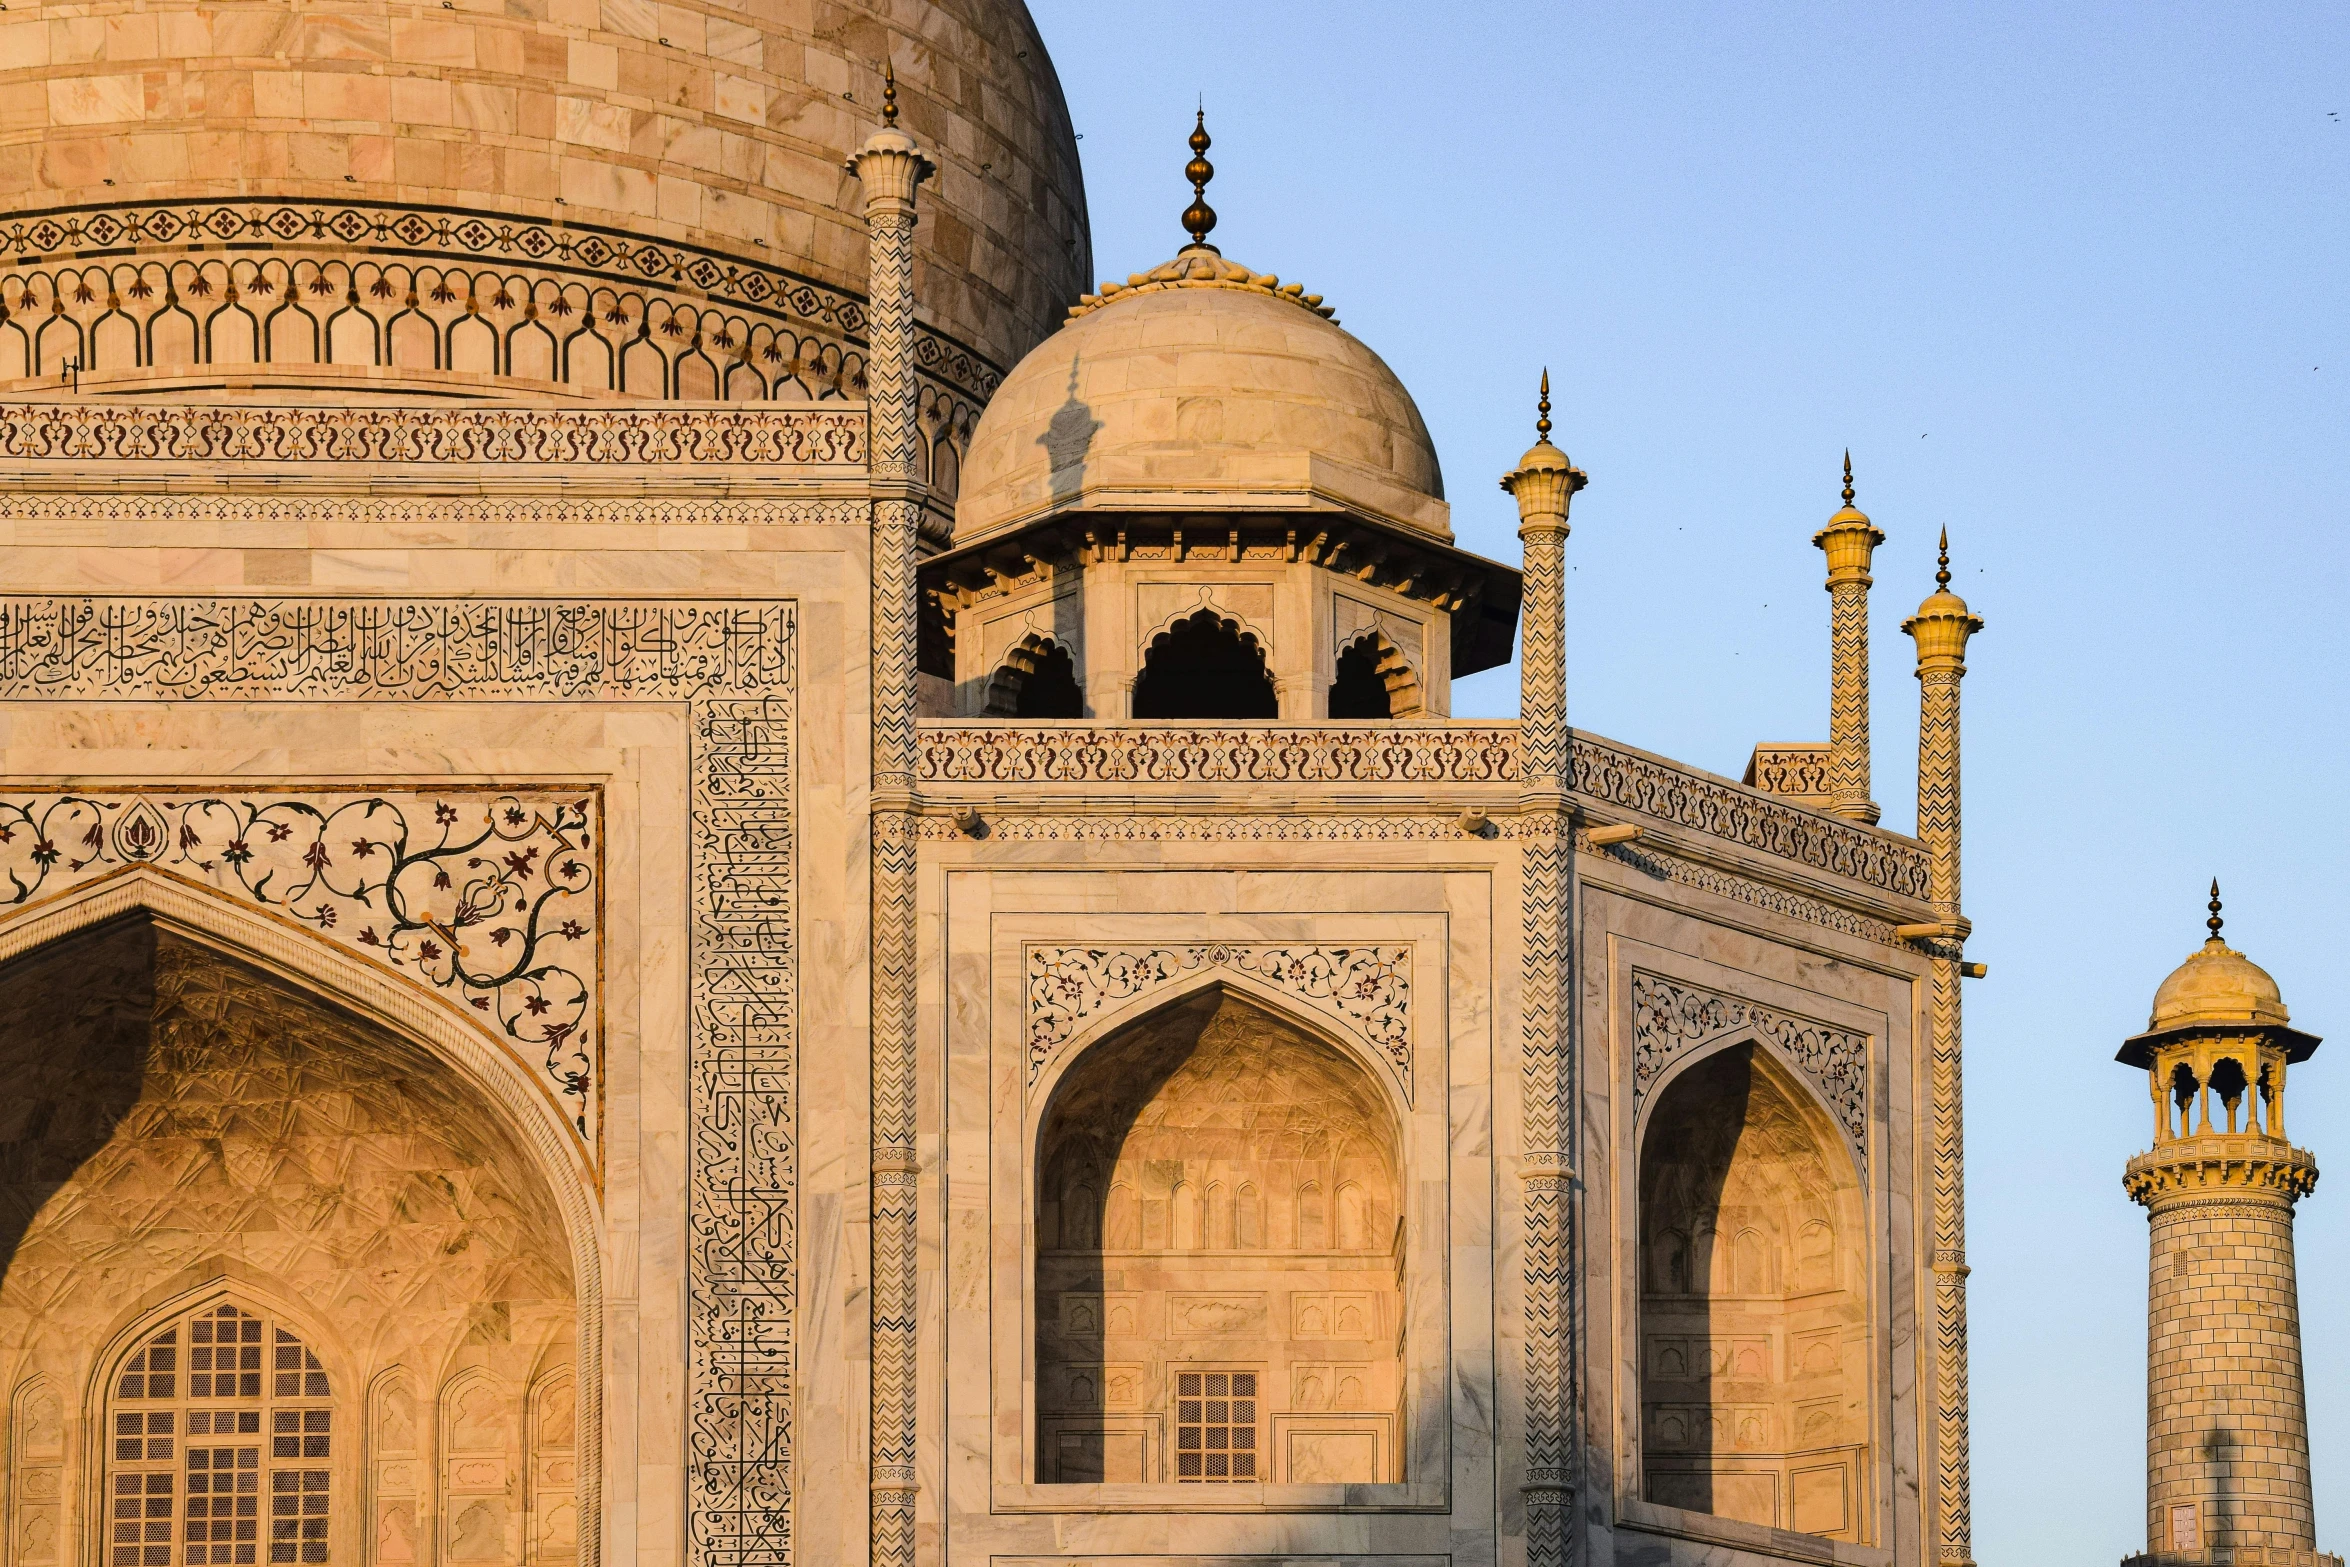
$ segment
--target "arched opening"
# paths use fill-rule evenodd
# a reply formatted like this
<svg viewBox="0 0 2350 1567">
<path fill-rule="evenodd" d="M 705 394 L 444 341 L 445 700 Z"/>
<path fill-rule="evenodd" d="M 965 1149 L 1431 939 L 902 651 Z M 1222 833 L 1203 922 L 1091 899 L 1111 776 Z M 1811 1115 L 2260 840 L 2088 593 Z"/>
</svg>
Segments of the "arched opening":
<svg viewBox="0 0 2350 1567">
<path fill-rule="evenodd" d="M 1085 1052 L 1056 1088 L 1040 1129 L 1035 1303 L 1038 1482 L 1372 1483 L 1402 1480 L 1401 1162 L 1395 1117 L 1375 1079 L 1348 1054 L 1274 1013 L 1230 994 L 1211 990 L 1136 1023 Z"/>
<path fill-rule="evenodd" d="M 60 1555 L 112 1567 L 381 1561 L 550 1560 L 528 1549 L 521 1476 L 545 1471 L 523 1418 L 534 1374 L 576 1361 L 577 1282 L 556 1192 L 484 1090 L 433 1052 L 282 977 L 140 916 L 60 938 L 0 968 L 0 1244 L 0 1387 L 19 1410 L 71 1388 L 67 1419 L 94 1441 L 64 1443 L 53 1463 Z M 503 1436 L 462 1450 L 435 1440 L 429 1410 L 463 1389 L 476 1401 L 475 1429 Z M 566 1436 L 566 1485 L 578 1487 L 576 1436 Z"/>
<path fill-rule="evenodd" d="M 1380 670 L 1377 643 L 1368 637 L 1349 644 L 1338 656 L 1336 677 L 1329 690 L 1329 716 L 1334 720 L 1378 720 L 1393 717 L 1387 682 Z"/>
<path fill-rule="evenodd" d="M 1133 716 L 1142 719 L 1211 720 L 1277 718 L 1276 690 L 1266 667 L 1265 653 L 1255 637 L 1213 611 L 1204 609 L 1169 626 L 1152 640 L 1134 690 Z"/>
<path fill-rule="evenodd" d="M 1853 1162 L 1833 1124 L 1792 1076 L 1760 1046 L 1742 1042 L 1700 1061 L 1666 1085 L 1649 1116 L 1640 1162 L 1640 1338 L 1645 1494 L 1652 1502 L 1850 1542 L 1867 1539 L 1864 1503 L 1871 1438 L 1865 1210 Z"/>
<path fill-rule="evenodd" d="M 988 715 L 1039 720 L 1081 718 L 1084 714 L 1083 695 L 1077 681 L 1074 660 L 1067 647 L 1056 640 L 1030 635 L 1014 645 L 989 681 L 985 711 Z"/>
<path fill-rule="evenodd" d="M 1423 704 L 1419 678 L 1403 651 L 1378 630 L 1367 630 L 1340 650 L 1335 672 L 1336 677 L 1328 692 L 1331 719 L 1362 720 L 1408 717 L 1421 711 Z"/>
</svg>

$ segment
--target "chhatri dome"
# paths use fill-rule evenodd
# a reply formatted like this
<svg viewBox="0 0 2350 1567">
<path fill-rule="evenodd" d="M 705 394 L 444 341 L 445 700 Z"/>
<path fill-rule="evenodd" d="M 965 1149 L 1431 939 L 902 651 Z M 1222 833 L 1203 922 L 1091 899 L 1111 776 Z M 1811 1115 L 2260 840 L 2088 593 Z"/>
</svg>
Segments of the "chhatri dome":
<svg viewBox="0 0 2350 1567">
<path fill-rule="evenodd" d="M 2228 1024 L 2282 1027 L 2291 1021 L 2278 984 L 2268 972 L 2222 941 L 2219 889 L 2215 879 L 2212 887 L 2207 941 L 2164 980 L 2154 998 L 2148 1029 L 2151 1034 L 2191 1025 Z"/>
<path fill-rule="evenodd" d="M 992 381 L 1053 328 L 1091 275 L 1090 245 L 1076 142 L 1055 70 L 1022 0 L 836 0 L 825 5 L 656 5 L 644 0 L 267 0 L 231 6 L 160 0 L 130 10 L 70 2 L 0 26 L 0 88 L 13 106 L 0 146 L 0 197 L 25 224 L 4 261 L 77 263 L 71 277 L 10 276 L 6 311 L 33 328 L 53 301 L 91 335 L 110 295 L 132 323 L 164 334 L 154 352 L 128 355 L 101 338 L 34 341 L 0 377 L 55 373 L 77 353 L 85 378 L 120 366 L 249 361 L 417 366 L 668 397 L 859 396 L 867 245 L 860 187 L 843 163 L 882 122 L 885 64 L 894 68 L 903 123 L 939 168 L 923 190 L 915 279 L 920 319 L 939 339 L 924 364 L 966 390 L 973 413 Z M 586 314 L 619 360 L 640 326 L 661 362 L 607 366 L 597 346 L 571 344 Z M 817 338 L 831 345 L 828 389 L 778 367 Z M 290 291 L 262 257 L 282 258 L 313 325 L 262 320 Z M 467 305 L 500 339 L 468 347 L 440 316 Z M 407 302 L 432 319 L 432 332 L 402 339 L 391 318 Z M 336 338 L 326 319 L 350 297 L 371 318 Z M 537 266 L 577 285 L 558 311 L 552 283 L 516 270 Z M 216 318 L 233 286 L 258 324 Z M 709 366 L 674 364 L 695 336 Z M 192 316 L 184 329 L 166 318 L 165 295 Z M 793 327 L 771 356 L 767 322 Z"/>
<path fill-rule="evenodd" d="M 1381 358 L 1339 325 L 1321 296 L 1225 257 L 1206 239 L 1216 217 L 1197 193 L 1210 176 L 1203 114 L 1193 134 L 1195 201 L 1184 217 L 1193 239 L 1174 259 L 1082 298 L 1061 327 L 1009 375 L 979 422 L 964 469 L 955 536 L 959 546 L 1056 514 L 1107 507 L 1213 511 L 1348 510 L 1446 541 L 1451 538 L 1438 458 L 1415 401 Z"/>
</svg>

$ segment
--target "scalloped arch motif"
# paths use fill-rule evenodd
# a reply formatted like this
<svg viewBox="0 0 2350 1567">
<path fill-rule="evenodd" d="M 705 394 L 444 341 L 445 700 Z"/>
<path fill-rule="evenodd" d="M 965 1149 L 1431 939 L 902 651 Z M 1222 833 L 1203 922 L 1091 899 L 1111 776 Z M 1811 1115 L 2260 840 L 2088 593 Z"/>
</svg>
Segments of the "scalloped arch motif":
<svg viewBox="0 0 2350 1567">
<path fill-rule="evenodd" d="M 1636 970 L 1632 977 L 1635 1048 L 1635 1099 L 1645 1098 L 1673 1061 L 1685 1053 L 1733 1033 L 1752 1032 L 1768 1039 L 1805 1074 L 1851 1137 L 1856 1150 L 1866 1149 L 1868 1038 L 1865 1034 L 1781 1013 L 1745 1000 Z M 1865 1160 L 1858 1173 L 1866 1180 Z"/>
<path fill-rule="evenodd" d="M 1028 1081 L 1032 1088 L 1049 1059 L 1097 1013 L 1198 975 L 1219 969 L 1243 976 L 1297 1000 L 1361 1040 L 1392 1064 L 1408 1100 L 1412 1089 L 1410 947 L 1289 944 L 1202 944 L 1152 947 L 1030 946 L 1026 957 Z"/>
<path fill-rule="evenodd" d="M 694 1128 L 687 1181 L 689 1386 L 687 1523 L 693 1560 L 708 1567 L 783 1567 L 791 1561 L 796 1321 L 797 945 L 795 734 L 797 611 L 792 601 L 441 599 L 96 595 L 0 597 L 0 701 L 284 700 L 373 701 L 666 701 L 686 704 L 690 742 L 689 1112 Z M 590 1505 L 580 1514 L 579 1561 L 599 1560 L 598 1512 Z"/>
</svg>

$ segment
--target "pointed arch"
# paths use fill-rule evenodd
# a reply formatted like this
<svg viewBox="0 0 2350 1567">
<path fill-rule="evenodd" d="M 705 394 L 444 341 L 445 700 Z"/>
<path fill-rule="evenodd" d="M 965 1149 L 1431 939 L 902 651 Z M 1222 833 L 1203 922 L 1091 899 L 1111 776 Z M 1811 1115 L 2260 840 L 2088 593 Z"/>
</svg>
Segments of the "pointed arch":
<svg viewBox="0 0 2350 1567">
<path fill-rule="evenodd" d="M 378 1029 L 432 1058 L 466 1102 L 484 1111 L 547 1193 L 569 1273 L 570 1325 L 580 1397 L 579 1489 L 582 1555 L 593 1561 L 601 1488 L 602 1297 L 597 1202 L 590 1172 L 555 1107 L 519 1064 L 446 1002 L 299 927 L 148 866 L 137 866 L 22 909 L 0 926 L 0 975 L 65 941 L 137 921 L 279 981 L 294 995 Z M 229 1258 L 203 1262 L 199 1279 L 168 1284 L 166 1299 L 141 1302 L 132 1317 L 145 1322 L 203 1295 L 240 1295 L 309 1325 L 307 1340 L 344 1352 L 329 1329 Z M 112 1366 L 124 1345 L 113 1341 L 97 1356 L 94 1368 Z M 96 1482 L 93 1464 L 80 1489 Z"/>
<path fill-rule="evenodd" d="M 1094 1401 L 1060 1396 L 1038 1407 L 1036 1483 L 1205 1483 L 1306 1478 L 1372 1484 L 1400 1481 L 1401 1460 L 1389 1435 L 1403 1411 L 1401 1267 L 1364 1258 L 1402 1230 L 1404 1108 L 1389 1077 L 1320 1029 L 1224 984 L 1206 984 L 1096 1034 L 1052 1079 L 1032 1120 L 1035 1234 L 1045 1234 L 1044 1213 L 1074 1190 L 1110 1184 L 1113 1216 L 1098 1247 L 1062 1245 L 1034 1255 L 1033 1348 L 1039 1388 L 1102 1387 L 1113 1369 L 1130 1376 L 1136 1394 L 1113 1411 Z M 1273 1450 L 1271 1421 L 1297 1409 L 1296 1390 L 1315 1367 L 1333 1363 L 1357 1377 L 1362 1399 L 1293 1478 L 1290 1449 Z M 1262 1235 L 1258 1210 L 1271 1194 L 1274 1233 Z M 1349 1232 L 1334 1235 L 1333 1193 Z M 1120 1222 L 1120 1192 L 1135 1219 Z"/>
<path fill-rule="evenodd" d="M 1339 645 L 1329 694 L 1329 716 L 1334 720 L 1398 718 L 1418 715 L 1425 705 L 1421 679 L 1406 653 L 1377 626 L 1365 628 Z"/>
<path fill-rule="evenodd" d="M 1875 1407 L 1865 1196 L 1851 1143 L 1808 1077 L 1757 1034 L 1736 1032 L 1677 1062 L 1649 1092 L 1638 1122 L 1635 1225 L 1643 1495 L 1654 1503 L 1858 1543 L 1872 1538 L 1862 1502 L 1877 1434 L 1864 1411 Z"/>
<path fill-rule="evenodd" d="M 1205 603 L 1178 613 L 1145 639 L 1141 666 L 1135 681 L 1132 710 L 1134 718 L 1194 720 L 1269 719 L 1278 717 L 1278 699 L 1269 664 L 1270 640 L 1236 616 Z"/>
<path fill-rule="evenodd" d="M 1006 651 L 987 683 L 984 711 L 986 715 L 1027 719 L 1072 719 L 1084 717 L 1084 693 L 1077 677 L 1076 654 L 1067 642 L 1049 632 L 1031 630 L 1022 634 Z"/>
</svg>

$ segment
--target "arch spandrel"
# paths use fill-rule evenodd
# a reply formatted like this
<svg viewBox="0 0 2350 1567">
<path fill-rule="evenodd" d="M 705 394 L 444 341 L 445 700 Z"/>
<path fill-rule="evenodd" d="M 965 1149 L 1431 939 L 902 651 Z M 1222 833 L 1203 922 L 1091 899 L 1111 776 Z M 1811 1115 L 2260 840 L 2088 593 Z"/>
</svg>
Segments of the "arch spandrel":
<svg viewBox="0 0 2350 1567">
<path fill-rule="evenodd" d="M 12 928 L 117 877 L 141 871 L 221 902 L 261 912 L 283 927 L 368 963 L 446 1006 L 516 1062 L 561 1116 L 586 1162 L 600 1174 L 604 1056 L 602 978 L 602 800 L 598 789 L 379 791 L 272 796 L 212 795 L 200 789 L 40 794 L 0 803 L 0 872 L 11 895 L 0 906 L 0 960 Z"/>
<path fill-rule="evenodd" d="M 1024 949 L 1026 1055 L 1031 1134 L 1057 1083 L 1092 1046 L 1163 1010 L 1215 989 L 1229 991 L 1355 1055 L 1395 1098 L 1398 1117 L 1408 1114 L 1414 1096 L 1413 947 L 1408 944 L 1240 943 L 1071 945 L 1034 943 Z"/>
</svg>

